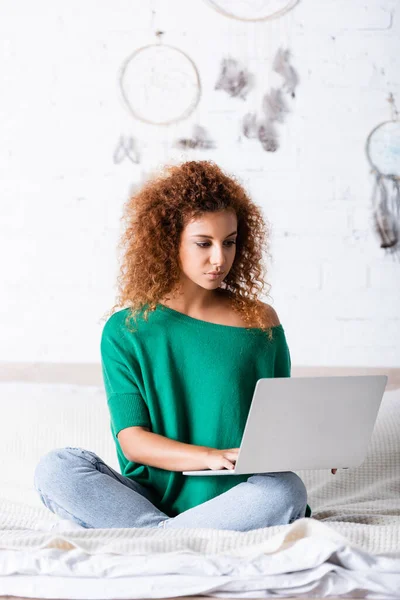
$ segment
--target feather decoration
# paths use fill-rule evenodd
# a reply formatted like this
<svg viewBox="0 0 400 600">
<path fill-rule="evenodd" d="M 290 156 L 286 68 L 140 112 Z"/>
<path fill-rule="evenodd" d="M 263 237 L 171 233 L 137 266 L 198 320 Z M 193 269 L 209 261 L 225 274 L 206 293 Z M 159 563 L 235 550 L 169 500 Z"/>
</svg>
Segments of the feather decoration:
<svg viewBox="0 0 400 600">
<path fill-rule="evenodd" d="M 397 176 L 392 176 L 391 178 L 393 189 L 391 197 L 392 201 L 392 205 L 391 210 L 398 222 L 400 223 L 400 180 Z"/>
<path fill-rule="evenodd" d="M 136 146 L 136 141 L 132 136 L 128 137 L 121 135 L 117 146 L 114 152 L 113 159 L 114 164 L 119 164 L 126 157 L 132 162 L 136 164 L 140 163 L 140 154 Z"/>
<path fill-rule="evenodd" d="M 264 149 L 269 152 L 275 152 L 279 147 L 276 130 L 272 122 L 270 121 L 266 121 L 259 125 L 258 132 L 258 137 Z"/>
<path fill-rule="evenodd" d="M 270 152 L 275 152 L 279 147 L 277 133 L 272 121 L 268 119 L 259 122 L 255 114 L 247 113 L 242 121 L 242 130 L 245 136 L 250 139 L 253 138 L 258 138 L 264 150 Z"/>
<path fill-rule="evenodd" d="M 295 95 L 294 90 L 298 83 L 298 78 L 296 72 L 289 63 L 290 51 L 281 48 L 277 51 L 273 64 L 273 69 L 281 75 L 285 80 L 281 88 L 271 88 L 270 92 L 265 94 L 262 100 L 262 108 L 264 115 L 263 119 L 259 121 L 256 114 L 248 113 L 243 117 L 242 124 L 242 131 L 247 138 L 253 138 L 258 137 L 265 151 L 274 152 L 279 148 L 278 138 L 274 123 L 276 122 L 283 123 L 287 115 L 290 111 L 283 96 L 283 92 L 287 91 L 294 97 Z M 232 66 L 225 62 L 224 67 Z M 222 85 L 219 81 L 218 85 Z"/>
<path fill-rule="evenodd" d="M 283 89 L 288 93 L 294 98 L 295 96 L 295 89 L 298 84 L 299 80 L 298 76 L 295 70 L 289 63 L 291 53 L 289 49 L 284 50 L 281 48 L 279 48 L 275 56 L 273 63 L 273 70 L 282 76 L 284 79 Z"/>
<path fill-rule="evenodd" d="M 256 114 L 248 113 L 242 118 L 242 130 L 245 137 L 249 138 L 258 138 L 258 127 Z"/>
<path fill-rule="evenodd" d="M 193 128 L 193 138 L 183 138 L 176 140 L 175 147 L 182 149 L 194 149 L 198 148 L 203 149 L 212 149 L 216 147 L 214 141 L 209 137 L 207 132 L 205 128 L 195 124 Z"/>
<path fill-rule="evenodd" d="M 288 114 L 289 110 L 283 98 L 281 90 L 276 88 L 272 88 L 270 94 L 265 94 L 263 98 L 262 107 L 265 113 L 268 120 L 273 121 L 283 122 L 287 112 Z"/>
<path fill-rule="evenodd" d="M 225 91 L 232 97 L 240 97 L 241 99 L 245 99 L 247 94 L 253 86 L 254 82 L 254 77 L 247 69 L 240 67 L 237 61 L 231 58 L 222 59 L 221 72 L 219 78 L 215 86 L 215 90 L 223 89 Z"/>
<path fill-rule="evenodd" d="M 376 177 L 376 184 L 373 196 L 373 214 L 375 230 L 379 235 L 381 239 L 381 248 L 389 249 L 395 247 L 399 241 L 399 236 L 398 227 L 395 219 L 391 212 L 388 209 L 388 195 L 384 181 L 382 176 L 379 173 Z"/>
</svg>

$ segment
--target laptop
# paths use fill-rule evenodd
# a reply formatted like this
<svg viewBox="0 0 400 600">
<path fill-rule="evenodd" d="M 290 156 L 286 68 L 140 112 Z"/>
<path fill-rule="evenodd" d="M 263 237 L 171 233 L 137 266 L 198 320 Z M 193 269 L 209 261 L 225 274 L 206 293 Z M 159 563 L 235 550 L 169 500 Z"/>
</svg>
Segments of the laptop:
<svg viewBox="0 0 400 600">
<path fill-rule="evenodd" d="M 234 469 L 182 471 L 185 476 L 223 476 L 272 472 L 341 468 L 345 469 L 358 467 L 364 462 L 388 379 L 387 375 L 263 378 L 257 380 Z"/>
</svg>

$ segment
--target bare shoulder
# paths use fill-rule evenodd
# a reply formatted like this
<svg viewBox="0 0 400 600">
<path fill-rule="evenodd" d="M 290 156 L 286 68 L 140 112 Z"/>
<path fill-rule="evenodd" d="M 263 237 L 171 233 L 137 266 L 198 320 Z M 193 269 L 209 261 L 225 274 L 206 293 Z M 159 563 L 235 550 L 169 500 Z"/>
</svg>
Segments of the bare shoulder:
<svg viewBox="0 0 400 600">
<path fill-rule="evenodd" d="M 241 319 L 238 315 L 230 310 L 231 295 L 224 290 L 224 292 L 220 291 L 218 295 L 219 295 L 222 300 L 222 308 L 228 311 L 229 315 L 229 319 L 225 322 L 227 324 L 239 326 L 247 326 Z M 262 306 L 265 311 L 266 321 L 268 327 L 272 327 L 280 325 L 279 318 L 274 308 L 268 304 L 261 301 L 260 299 L 256 301 Z M 219 314 L 217 318 L 221 319 L 221 314 Z M 219 320 L 216 322 L 220 322 Z"/>
<path fill-rule="evenodd" d="M 280 325 L 280 321 L 278 316 L 277 313 L 273 307 L 266 303 L 259 301 L 262 306 L 264 307 L 266 316 L 267 317 L 267 321 L 270 327 L 272 327 Z"/>
</svg>

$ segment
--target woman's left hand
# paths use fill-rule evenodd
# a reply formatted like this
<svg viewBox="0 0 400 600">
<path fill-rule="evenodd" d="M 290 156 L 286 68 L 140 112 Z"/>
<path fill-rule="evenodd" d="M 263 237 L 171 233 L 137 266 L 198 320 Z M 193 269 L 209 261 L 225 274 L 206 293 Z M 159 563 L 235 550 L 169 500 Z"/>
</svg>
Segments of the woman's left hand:
<svg viewBox="0 0 400 600">
<path fill-rule="evenodd" d="M 333 468 L 335 469 L 331 469 L 331 473 L 334 474 L 336 473 L 337 469 L 338 468 Z"/>
</svg>

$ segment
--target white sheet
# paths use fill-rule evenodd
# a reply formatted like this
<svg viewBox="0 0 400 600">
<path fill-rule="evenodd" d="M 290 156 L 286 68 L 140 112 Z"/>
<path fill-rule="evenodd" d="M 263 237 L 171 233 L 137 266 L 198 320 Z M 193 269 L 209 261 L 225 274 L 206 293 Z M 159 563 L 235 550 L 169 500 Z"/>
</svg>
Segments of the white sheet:
<svg viewBox="0 0 400 600">
<path fill-rule="evenodd" d="M 325 471 L 297 471 L 306 484 L 313 513 L 313 519 L 302 519 L 290 525 L 266 528 L 248 532 L 201 529 L 114 529 L 88 530 L 58 518 L 44 507 L 18 503 L 2 494 L 0 501 L 0 595 L 17 595 L 35 598 L 85 598 L 89 599 L 144 598 L 161 598 L 186 595 L 207 595 L 215 597 L 276 597 L 317 595 L 322 598 L 334 595 L 370 598 L 400 598 L 400 390 L 385 393 L 366 460 L 361 467 L 333 474 Z M 35 392 L 43 407 L 47 395 L 60 398 L 59 386 L 40 386 L 41 390 L 23 389 L 24 400 Z M 91 389 L 91 398 L 101 398 L 101 392 Z M 82 391 L 77 398 L 82 406 Z M 86 447 L 75 437 L 74 442 Z M 61 406 L 54 404 L 58 414 Z M 20 411 L 19 422 L 25 418 Z"/>
<path fill-rule="evenodd" d="M 14 530 L 11 536 L 2 531 L 1 546 L 29 546 L 30 550 L 0 550 L 0 594 L 40 598 L 80 598 L 84 599 L 147 598 L 161 598 L 185 595 L 208 595 L 216 597 L 275 597 L 316 595 L 321 596 L 355 594 L 356 598 L 362 589 L 364 598 L 400 598 L 400 558 L 389 554 L 372 555 L 352 545 L 332 527 L 313 519 L 301 519 L 290 525 L 261 529 L 251 532 L 218 531 L 207 529 L 158 530 L 154 529 L 116 529 L 86 530 L 65 520 L 50 524 L 51 532 L 43 533 Z"/>
</svg>

